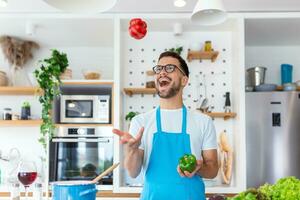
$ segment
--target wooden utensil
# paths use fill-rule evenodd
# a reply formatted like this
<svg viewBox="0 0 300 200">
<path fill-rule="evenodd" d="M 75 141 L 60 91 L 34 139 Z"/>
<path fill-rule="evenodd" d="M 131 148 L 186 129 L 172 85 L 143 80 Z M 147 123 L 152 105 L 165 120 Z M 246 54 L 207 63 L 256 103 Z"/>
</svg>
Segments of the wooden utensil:
<svg viewBox="0 0 300 200">
<path fill-rule="evenodd" d="M 120 163 L 117 163 L 113 165 L 107 169 L 91 181 L 94 183 L 96 183 L 102 178 L 106 175 L 108 174 L 116 168 Z"/>
</svg>

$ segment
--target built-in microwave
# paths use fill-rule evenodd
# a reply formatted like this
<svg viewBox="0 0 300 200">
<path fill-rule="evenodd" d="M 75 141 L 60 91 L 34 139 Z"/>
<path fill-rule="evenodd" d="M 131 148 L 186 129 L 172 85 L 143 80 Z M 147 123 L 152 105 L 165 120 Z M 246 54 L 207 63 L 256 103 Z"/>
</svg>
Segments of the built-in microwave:
<svg viewBox="0 0 300 200">
<path fill-rule="evenodd" d="M 94 123 L 109 124 L 111 119 L 111 112 L 110 95 L 62 95 L 60 99 L 60 123 Z"/>
<path fill-rule="evenodd" d="M 62 126 L 57 129 L 54 137 L 51 139 L 49 147 L 49 182 L 73 180 L 91 180 L 113 165 L 113 144 L 112 127 L 108 126 L 94 127 L 88 127 L 84 126 L 76 127 L 66 127 Z M 113 173 L 110 173 L 101 179 L 98 183 L 103 189 L 103 186 L 112 186 L 113 182 Z"/>
</svg>

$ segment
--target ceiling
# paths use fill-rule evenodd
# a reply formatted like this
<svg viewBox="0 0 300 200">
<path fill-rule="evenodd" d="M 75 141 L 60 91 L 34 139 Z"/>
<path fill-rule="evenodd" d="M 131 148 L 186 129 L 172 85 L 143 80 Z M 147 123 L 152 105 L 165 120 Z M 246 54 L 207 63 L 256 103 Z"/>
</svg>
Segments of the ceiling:
<svg viewBox="0 0 300 200">
<path fill-rule="evenodd" d="M 193 8 L 198 0 L 186 0 L 187 3 L 185 7 L 181 8 L 177 8 L 173 6 L 173 0 L 118 0 L 117 4 L 110 10 L 106 13 L 170 13 L 179 12 L 188 13 L 192 12 Z M 242 12 L 265 11 L 269 12 L 272 11 L 300 11 L 300 0 L 223 0 L 225 5 L 226 10 L 230 12 Z M 5 8 L 0 8 L 0 13 L 20 13 L 18 12 L 27 13 L 51 13 L 62 12 L 45 3 L 43 0 L 8 0 L 8 6 Z"/>
<path fill-rule="evenodd" d="M 81 46 L 85 46 L 94 47 L 92 46 L 113 47 L 113 25 L 112 20 L 107 19 L 85 18 L 81 19 L 79 18 L 75 20 L 72 18 L 66 19 L 57 19 L 53 18 L 43 19 L 13 18 L 9 19 L 5 18 L 0 18 L 0 35 L 7 35 L 29 40 L 33 40 L 39 44 L 43 47 L 60 47 Z M 36 26 L 33 36 L 26 33 L 26 27 L 29 22 L 35 24 Z"/>
<path fill-rule="evenodd" d="M 59 17 L 59 15 L 50 15 L 55 17 L 44 17 L 39 13 L 60 14 L 66 14 L 46 4 L 43 0 L 8 0 L 9 4 L 6 8 L 0 8 L 0 35 L 10 35 L 36 41 L 42 46 L 94 46 L 113 47 L 113 35 L 114 29 L 112 19 L 98 19 L 95 14 L 91 17 L 81 17 L 85 15 L 70 15 L 70 17 Z M 295 40 L 300 45 L 299 35 L 300 35 L 300 19 L 290 19 L 274 20 L 270 19 L 262 20 L 248 19 L 246 22 L 246 45 L 277 45 L 284 44 L 295 45 Z M 105 13 L 191 13 L 194 6 L 197 0 L 187 0 L 187 5 L 183 8 L 175 8 L 172 0 L 118 0 L 117 4 L 110 10 Z M 224 0 L 226 9 L 231 12 L 257 12 L 262 11 L 266 12 L 277 11 L 300 11 L 300 0 Z M 163 20 L 157 20 L 153 19 L 147 22 L 149 27 L 153 30 L 165 31 L 172 30 L 173 21 L 169 19 Z M 30 36 L 26 32 L 26 25 L 29 21 L 34 22 L 37 26 L 35 34 Z M 198 26 L 193 25 L 190 21 L 182 21 L 185 29 L 190 31 L 201 30 Z M 225 31 L 232 26 L 229 20 L 222 26 L 218 26 L 217 29 Z M 123 20 L 122 27 L 123 32 L 127 30 L 128 22 Z M 212 31 L 217 27 L 206 27 L 205 30 Z M 9 17 L 19 13 L 24 14 L 19 17 Z M 28 14 L 37 13 L 36 17 L 32 18 Z"/>
</svg>

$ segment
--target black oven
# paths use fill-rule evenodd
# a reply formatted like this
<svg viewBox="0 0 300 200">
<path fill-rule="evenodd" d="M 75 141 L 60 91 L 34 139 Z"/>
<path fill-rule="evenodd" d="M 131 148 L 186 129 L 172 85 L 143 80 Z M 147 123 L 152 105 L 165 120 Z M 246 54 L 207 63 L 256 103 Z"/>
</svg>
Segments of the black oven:
<svg viewBox="0 0 300 200">
<path fill-rule="evenodd" d="M 112 137 L 111 127 L 77 127 L 71 128 L 63 127 L 59 127 L 56 136 L 50 141 L 49 170 L 49 182 L 71 180 L 91 180 L 108 168 L 113 164 L 113 135 Z M 113 185 L 113 173 L 110 173 L 97 183 L 101 185 Z"/>
</svg>

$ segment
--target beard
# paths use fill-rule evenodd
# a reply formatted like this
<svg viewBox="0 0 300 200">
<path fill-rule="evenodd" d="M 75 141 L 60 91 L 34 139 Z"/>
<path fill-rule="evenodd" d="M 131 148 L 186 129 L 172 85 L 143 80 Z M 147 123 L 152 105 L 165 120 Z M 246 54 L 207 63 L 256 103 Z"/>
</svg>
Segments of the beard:
<svg viewBox="0 0 300 200">
<path fill-rule="evenodd" d="M 173 81 L 172 85 L 169 86 L 168 90 L 162 91 L 164 92 L 159 91 L 159 83 L 157 83 L 155 87 L 156 87 L 157 94 L 158 94 L 160 98 L 162 98 L 166 99 L 171 98 L 175 96 L 179 93 L 181 87 L 179 81 L 177 84 L 174 82 Z"/>
</svg>

